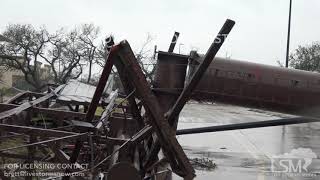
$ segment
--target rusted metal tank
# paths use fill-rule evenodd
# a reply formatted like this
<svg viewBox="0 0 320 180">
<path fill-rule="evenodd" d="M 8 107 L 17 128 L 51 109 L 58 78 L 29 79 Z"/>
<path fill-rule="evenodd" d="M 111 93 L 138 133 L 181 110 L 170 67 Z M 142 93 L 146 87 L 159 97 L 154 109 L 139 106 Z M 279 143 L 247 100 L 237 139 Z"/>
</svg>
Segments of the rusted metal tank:
<svg viewBox="0 0 320 180">
<path fill-rule="evenodd" d="M 320 74 L 318 73 L 304 71 L 254 63 L 230 59 L 219 58 L 215 58 L 199 84 L 193 97 L 200 100 L 208 99 L 220 101 L 224 101 L 230 103 L 239 103 L 243 105 L 249 105 L 270 106 L 274 108 L 284 108 L 294 110 L 320 106 Z M 189 77 L 191 76 L 193 71 L 201 61 L 202 55 L 195 54 L 189 58 Z"/>
</svg>

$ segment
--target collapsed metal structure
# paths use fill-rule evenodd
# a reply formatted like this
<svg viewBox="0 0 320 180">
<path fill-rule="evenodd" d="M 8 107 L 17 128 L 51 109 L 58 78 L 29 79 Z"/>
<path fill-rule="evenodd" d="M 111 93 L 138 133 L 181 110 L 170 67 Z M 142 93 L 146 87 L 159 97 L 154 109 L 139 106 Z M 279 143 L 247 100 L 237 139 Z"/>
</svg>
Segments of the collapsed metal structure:
<svg viewBox="0 0 320 180">
<path fill-rule="evenodd" d="M 222 45 L 235 23 L 231 20 L 227 20 L 223 26 L 198 67 L 185 85 L 185 80 L 188 61 L 182 61 L 179 55 L 171 56 L 178 36 L 176 32 L 168 52 L 158 54 L 157 68 L 155 78 L 155 82 L 152 87 L 145 77 L 128 42 L 123 41 L 115 45 L 110 40 L 106 55 L 106 63 L 95 91 L 91 102 L 81 103 L 74 101 L 63 101 L 72 111 L 52 109 L 64 85 L 49 89 L 49 93 L 45 94 L 29 92 L 21 93 L 11 99 L 6 103 L 0 104 L 0 121 L 1 138 L 24 137 L 28 140 L 25 145 L 0 149 L 0 156 L 4 157 L 21 159 L 27 163 L 33 163 L 34 161 L 45 162 L 77 164 L 76 168 L 66 168 L 65 173 L 85 173 L 85 177 L 78 176 L 75 178 L 86 179 L 94 179 L 104 173 L 108 180 L 156 179 L 165 180 L 171 179 L 171 171 L 187 180 L 195 178 L 195 172 L 188 158 L 177 140 L 176 135 L 261 127 L 312 122 L 318 122 L 318 118 L 298 118 L 227 125 L 193 129 L 177 130 L 179 115 L 183 107 L 190 98 L 199 81 Z M 123 97 L 117 92 L 111 93 L 106 101 L 101 99 L 109 76 L 113 67 L 117 68 L 125 93 Z M 34 127 L 31 120 L 39 115 L 49 117 L 56 124 L 55 128 Z M 19 148 L 27 148 L 27 154 L 25 155 L 11 153 L 10 151 Z M 104 110 L 101 116 L 94 115 L 100 105 Z M 4 179 L 9 179 L 1 169 L 0 176 Z M 58 178 L 69 179 L 70 175 L 60 177 L 49 177 L 53 179 Z M 36 151 L 40 151 L 48 156 L 40 157 Z M 15 123 L 24 118 L 24 124 Z M 83 112 L 79 112 L 80 106 L 83 106 Z M 85 168 L 80 164 L 89 164 Z M 25 177 L 30 180 L 33 177 Z"/>
</svg>

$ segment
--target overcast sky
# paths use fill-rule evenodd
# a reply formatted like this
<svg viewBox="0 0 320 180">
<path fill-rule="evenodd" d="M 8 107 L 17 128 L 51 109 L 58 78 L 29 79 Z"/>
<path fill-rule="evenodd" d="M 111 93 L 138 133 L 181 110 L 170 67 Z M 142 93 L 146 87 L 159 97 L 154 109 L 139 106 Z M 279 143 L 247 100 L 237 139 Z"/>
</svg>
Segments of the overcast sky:
<svg viewBox="0 0 320 180">
<path fill-rule="evenodd" d="M 289 0 L 183 0 L 165 0 L 161 1 L 143 0 L 128 1 L 112 0 L 33 0 L 1 0 L 0 23 L 0 32 L 10 23 L 29 23 L 35 26 L 45 25 L 51 32 L 63 27 L 71 28 L 82 23 L 93 23 L 101 28 L 103 35 L 113 34 L 117 42 L 126 38 L 134 49 L 138 49 L 149 33 L 154 37 L 153 44 L 158 45 L 158 50 L 167 50 L 174 31 L 180 32 L 178 43 L 182 43 L 181 48 L 181 53 L 188 53 L 190 49 L 197 49 L 201 52 L 205 52 L 227 18 L 235 20 L 236 24 L 223 47 L 219 52 L 219 56 L 231 55 L 232 58 L 267 64 L 276 65 L 276 60 L 285 61 L 286 42 Z M 320 40 L 320 0 L 293 0 L 292 21 L 291 52 L 299 45 L 303 45 Z M 180 51 L 177 44 L 175 52 Z"/>
</svg>

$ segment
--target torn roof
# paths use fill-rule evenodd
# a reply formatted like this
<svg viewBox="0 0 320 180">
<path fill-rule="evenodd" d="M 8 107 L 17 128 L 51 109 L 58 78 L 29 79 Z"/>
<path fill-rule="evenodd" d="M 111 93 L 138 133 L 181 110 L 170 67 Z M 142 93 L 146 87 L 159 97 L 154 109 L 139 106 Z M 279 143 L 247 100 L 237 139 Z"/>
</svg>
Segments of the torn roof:
<svg viewBox="0 0 320 180">
<path fill-rule="evenodd" d="M 70 101 L 81 103 L 90 103 L 93 96 L 95 92 L 96 88 L 95 86 L 80 82 L 80 81 L 72 79 L 73 80 L 69 80 L 63 89 L 59 94 L 58 100 L 67 102 Z M 108 94 L 112 93 L 113 80 L 113 76 L 110 76 L 105 89 L 104 92 L 104 94 Z"/>
</svg>

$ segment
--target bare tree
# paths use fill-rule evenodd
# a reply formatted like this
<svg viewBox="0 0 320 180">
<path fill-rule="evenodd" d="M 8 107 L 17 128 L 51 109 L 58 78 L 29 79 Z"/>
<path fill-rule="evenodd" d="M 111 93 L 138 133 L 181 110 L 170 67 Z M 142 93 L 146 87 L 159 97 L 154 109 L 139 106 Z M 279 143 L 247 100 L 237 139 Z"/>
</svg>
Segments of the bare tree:
<svg viewBox="0 0 320 180">
<path fill-rule="evenodd" d="M 154 75 L 155 71 L 155 60 L 152 49 L 149 46 L 153 39 L 149 33 L 147 36 L 147 37 L 139 51 L 135 53 L 137 60 L 148 81 L 153 82 Z"/>
<path fill-rule="evenodd" d="M 310 71 L 320 72 L 320 44 L 319 42 L 315 42 L 310 45 L 304 46 L 299 46 L 295 51 L 295 52 L 290 55 L 290 66 L 296 69 L 298 69 Z"/>
<path fill-rule="evenodd" d="M 155 71 L 155 58 L 152 50 L 150 47 L 150 45 L 153 39 L 152 38 L 150 34 L 148 34 L 146 39 L 143 43 L 140 49 L 137 51 L 135 53 L 136 58 L 140 66 L 148 81 L 152 82 Z M 106 42 L 102 42 L 99 47 L 95 50 L 97 51 L 95 61 L 96 59 L 96 63 L 101 67 L 104 67 L 105 63 L 105 56 Z M 113 70 L 112 72 L 116 74 L 116 73 L 113 68 Z"/>
<path fill-rule="evenodd" d="M 83 56 L 84 60 L 89 66 L 89 70 L 88 74 L 87 83 L 91 83 L 90 82 L 92 75 L 92 69 L 94 64 L 97 63 L 96 58 L 99 58 L 99 52 L 98 52 L 96 43 L 99 33 L 100 32 L 99 27 L 96 27 L 92 24 L 82 24 L 80 28 L 79 40 L 82 45 L 83 50 L 84 52 Z"/>
<path fill-rule="evenodd" d="M 103 68 L 105 64 L 106 56 L 109 53 L 106 53 L 106 50 L 111 48 L 106 46 L 108 46 L 107 44 L 114 44 L 113 39 L 114 41 L 114 39 L 113 35 L 108 35 L 110 36 L 106 37 L 104 41 L 100 41 L 102 42 L 97 46 L 96 51 L 95 58 L 94 62 L 99 66 Z M 111 42 L 112 40 L 112 43 Z"/>
<path fill-rule="evenodd" d="M 26 81 L 33 86 L 35 90 L 39 91 L 45 86 L 47 81 L 51 79 L 56 83 L 65 83 L 70 79 L 79 77 L 83 72 L 84 65 L 89 63 L 89 73 L 88 82 L 91 78 L 92 66 L 94 62 L 97 47 L 94 42 L 98 35 L 98 29 L 94 25 L 86 24 L 74 29 L 70 32 L 66 32 L 62 29 L 59 30 L 52 34 L 51 34 L 42 26 L 38 31 L 32 25 L 25 25 L 16 24 L 12 25 L 9 25 L 3 33 L 3 36 L 11 41 L 7 43 L 0 44 L 0 53 L 7 57 L 1 63 L 2 67 L 6 67 L 6 70 L 17 70 L 22 72 Z M 38 65 L 42 61 L 51 66 L 49 76 L 42 75 L 44 73 Z"/>
<path fill-rule="evenodd" d="M 41 72 L 38 65 L 40 54 L 42 54 L 45 48 L 49 42 L 50 36 L 45 28 L 40 28 L 39 30 L 35 30 L 31 25 L 23 25 L 15 24 L 13 25 L 9 25 L 3 33 L 3 36 L 10 40 L 10 42 L 0 45 L 1 54 L 12 57 L 18 57 L 16 58 L 10 58 L 2 60 L 1 65 L 7 69 L 5 70 L 20 70 L 24 75 L 25 80 L 37 90 L 43 89 L 44 84 L 41 78 Z"/>
<path fill-rule="evenodd" d="M 50 42 L 50 48 L 46 52 L 41 54 L 41 56 L 50 66 L 52 71 L 51 75 L 55 83 L 66 83 L 70 79 L 76 79 L 82 74 L 83 70 L 83 65 L 81 62 L 83 55 L 83 49 L 82 45 L 78 41 L 78 32 L 74 30 L 70 32 L 66 33 L 62 29 L 56 32 L 52 37 L 49 42 Z"/>
</svg>

